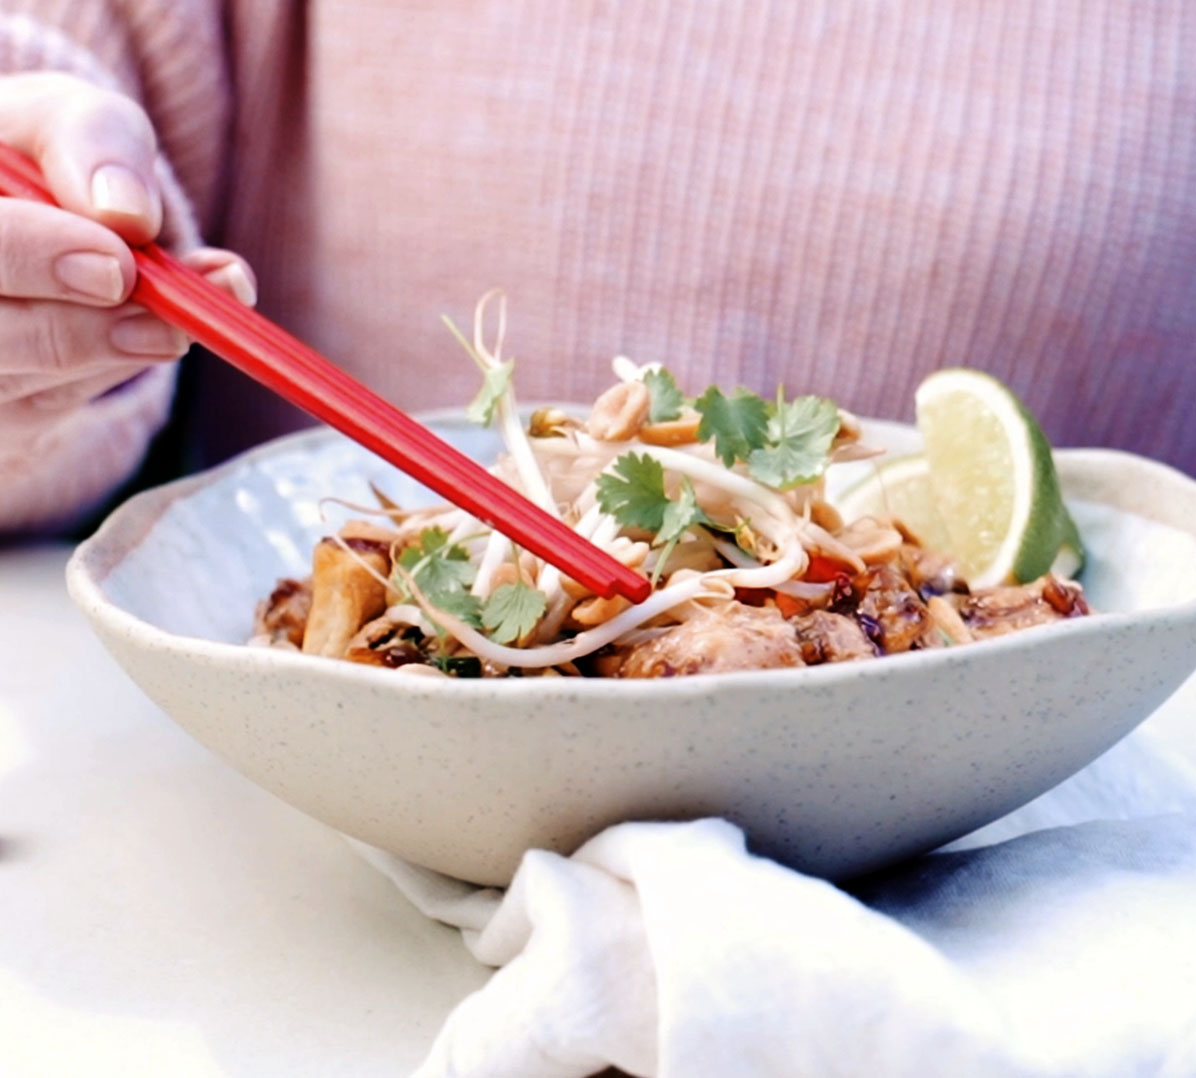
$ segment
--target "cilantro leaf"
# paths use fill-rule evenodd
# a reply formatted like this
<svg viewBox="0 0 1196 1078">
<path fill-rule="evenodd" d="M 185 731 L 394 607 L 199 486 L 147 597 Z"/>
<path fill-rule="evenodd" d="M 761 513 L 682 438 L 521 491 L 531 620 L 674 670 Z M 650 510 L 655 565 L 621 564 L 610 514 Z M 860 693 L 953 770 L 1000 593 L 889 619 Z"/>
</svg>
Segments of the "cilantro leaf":
<svg viewBox="0 0 1196 1078">
<path fill-rule="evenodd" d="M 546 599 L 545 594 L 523 582 L 499 586 L 491 595 L 481 609 L 482 626 L 491 631 L 491 638 L 497 643 L 504 644 L 518 639 L 532 630 L 545 611 Z"/>
<path fill-rule="evenodd" d="M 639 528 L 654 533 L 653 545 L 674 544 L 689 527 L 712 523 L 698 504 L 695 490 L 688 477 L 683 477 L 677 500 L 670 500 L 665 492 L 663 468 L 656 459 L 647 454 L 640 455 L 630 452 L 617 459 L 611 472 L 604 473 L 597 481 L 598 501 L 601 508 L 625 526 Z"/>
<path fill-rule="evenodd" d="M 749 473 L 761 483 L 782 490 L 815 480 L 824 472 L 829 461 L 829 451 L 840 426 L 838 408 L 829 400 L 813 396 L 804 396 L 787 403 L 779 398 L 775 411 L 767 425 L 768 445 L 754 450 L 747 458 Z"/>
<path fill-rule="evenodd" d="M 699 441 L 705 442 L 713 438 L 716 452 L 726 467 L 732 467 L 737 460 L 746 460 L 752 451 L 763 448 L 766 443 L 768 419 L 767 405 L 759 396 L 743 389 L 737 389 L 732 397 L 728 398 L 716 386 L 710 386 L 694 404 L 701 417 L 698 432 Z"/>
<path fill-rule="evenodd" d="M 464 592 L 473 582 L 476 572 L 467 552 L 460 545 L 449 543 L 449 534 L 440 527 L 430 527 L 421 532 L 417 542 L 404 548 L 399 555 L 398 564 L 410 574 L 418 588 L 433 605 L 444 606 L 444 599 L 448 594 Z M 396 578 L 393 582 L 400 591 L 406 591 L 401 578 Z"/>
<path fill-rule="evenodd" d="M 710 520 L 698 505 L 696 494 L 688 477 L 683 477 L 678 500 L 669 503 L 664 512 L 662 525 L 653 543 L 663 547 L 652 575 L 653 587 L 664 572 L 673 551 L 684 532 L 694 525 L 709 524 Z"/>
<path fill-rule="evenodd" d="M 675 543 L 687 529 L 695 525 L 710 523 L 709 519 L 698 504 L 695 491 L 688 477 L 683 477 L 679 496 L 676 501 L 670 501 L 664 511 L 662 522 L 655 539 L 657 545 Z"/>
<path fill-rule="evenodd" d="M 438 609 L 474 628 L 482 628 L 482 603 L 477 597 L 465 590 L 441 592 L 438 596 L 435 604 Z"/>
<path fill-rule="evenodd" d="M 660 531 L 669 502 L 664 489 L 663 468 L 659 462 L 649 455 L 630 452 L 618 457 L 609 472 L 605 472 L 597 478 L 597 497 L 600 508 L 624 526 L 640 528 L 655 533 Z"/>
<path fill-rule="evenodd" d="M 681 416 L 684 398 L 672 375 L 664 369 L 652 369 L 643 376 L 643 381 L 650 394 L 650 409 L 648 419 L 650 423 L 664 422 L 677 419 Z"/>
<path fill-rule="evenodd" d="M 510 384 L 514 365 L 513 361 L 507 361 L 496 367 L 487 367 L 484 372 L 482 386 L 478 393 L 466 409 L 467 420 L 487 427 L 492 422 L 497 405 Z"/>
</svg>

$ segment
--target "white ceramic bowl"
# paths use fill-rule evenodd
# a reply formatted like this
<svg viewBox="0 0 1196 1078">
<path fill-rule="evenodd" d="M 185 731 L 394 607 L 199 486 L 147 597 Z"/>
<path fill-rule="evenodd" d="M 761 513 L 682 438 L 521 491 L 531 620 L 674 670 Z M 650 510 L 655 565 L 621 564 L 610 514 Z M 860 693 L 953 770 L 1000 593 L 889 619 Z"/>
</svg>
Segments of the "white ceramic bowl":
<svg viewBox="0 0 1196 1078">
<path fill-rule="evenodd" d="M 721 815 L 743 826 L 754 849 L 809 872 L 843 879 L 963 835 L 1042 793 L 1096 757 L 1151 713 L 1196 666 L 1196 482 L 1159 464 L 1115 452 L 1080 450 L 1057 455 L 1065 493 L 1091 549 L 1085 582 L 1092 604 L 1106 613 L 958 649 L 905 654 L 860 664 L 660 680 L 440 680 L 400 677 L 387 670 L 245 646 L 255 603 L 283 575 L 306 574 L 311 545 L 327 530 L 317 503 L 329 493 L 368 502 L 368 478 L 411 505 L 424 491 L 331 431 L 281 439 L 211 472 L 134 497 L 77 550 L 67 572 L 72 595 L 118 663 L 174 720 L 260 786 L 343 832 L 450 875 L 489 885 L 507 882 L 524 850 L 539 846 L 567 852 L 615 821 Z M 491 434 L 441 417 L 440 430 L 479 459 L 494 452 Z M 868 437 L 904 451 L 912 444 L 909 429 L 871 423 Z"/>
</svg>

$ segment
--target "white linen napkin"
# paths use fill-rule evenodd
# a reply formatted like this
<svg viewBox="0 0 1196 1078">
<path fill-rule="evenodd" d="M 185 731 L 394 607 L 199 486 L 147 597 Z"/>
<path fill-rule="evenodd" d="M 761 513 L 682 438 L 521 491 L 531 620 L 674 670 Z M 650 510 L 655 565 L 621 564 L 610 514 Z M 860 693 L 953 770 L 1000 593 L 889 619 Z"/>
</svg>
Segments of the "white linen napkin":
<svg viewBox="0 0 1196 1078">
<path fill-rule="evenodd" d="M 644 1078 L 754 1078 L 758 1076 L 970 1076 L 1196 1077 L 1196 776 L 1139 732 L 1057 790 L 966 840 L 843 889 L 749 854 L 741 833 L 724 820 L 624 824 L 602 833 L 568 859 L 539 850 L 527 854 L 507 894 L 477 889 L 361 848 L 427 914 L 462 927 L 469 950 L 498 972 L 452 1013 L 415 1078 L 584 1078 L 610 1066 Z"/>
</svg>

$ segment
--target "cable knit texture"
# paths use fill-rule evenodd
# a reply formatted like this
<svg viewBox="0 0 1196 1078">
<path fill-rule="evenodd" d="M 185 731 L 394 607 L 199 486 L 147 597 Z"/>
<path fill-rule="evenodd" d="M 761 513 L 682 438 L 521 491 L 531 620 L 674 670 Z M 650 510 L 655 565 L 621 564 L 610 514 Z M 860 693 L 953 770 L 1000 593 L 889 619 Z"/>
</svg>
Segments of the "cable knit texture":
<svg viewBox="0 0 1196 1078">
<path fill-rule="evenodd" d="M 709 382 L 826 393 L 857 412 L 909 419 L 914 386 L 927 371 L 949 363 L 982 366 L 1010 382 L 1042 417 L 1054 442 L 1124 446 L 1196 470 L 1196 426 L 1187 421 L 1196 373 L 1196 8 L 1182 0 L 801 0 L 482 0 L 468 5 L 387 0 L 229 0 L 222 15 L 205 0 L 128 0 L 99 3 L 4 0 L 71 36 L 151 110 L 168 156 L 212 237 L 247 254 L 261 276 L 263 308 L 406 409 L 462 403 L 477 376 L 438 321 L 444 311 L 465 322 L 481 292 L 502 285 L 511 299 L 509 339 L 522 398 L 589 399 L 608 382 L 611 355 L 665 361 L 695 393 Z M 295 424 L 268 396 L 214 367 L 200 405 L 213 408 L 213 439 L 226 450 Z"/>
</svg>

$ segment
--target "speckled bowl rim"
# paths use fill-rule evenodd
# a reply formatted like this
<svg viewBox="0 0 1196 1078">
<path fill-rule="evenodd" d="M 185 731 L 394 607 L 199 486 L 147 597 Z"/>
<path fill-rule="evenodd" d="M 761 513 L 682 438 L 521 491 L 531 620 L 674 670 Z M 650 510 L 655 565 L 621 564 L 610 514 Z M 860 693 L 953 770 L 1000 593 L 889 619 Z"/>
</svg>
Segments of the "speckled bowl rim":
<svg viewBox="0 0 1196 1078">
<path fill-rule="evenodd" d="M 185 654 L 198 664 L 225 665 L 230 663 L 264 670 L 313 669 L 312 664 L 322 664 L 323 676 L 333 683 L 361 683 L 408 697 L 452 701 L 499 694 L 566 700 L 609 695 L 614 702 L 627 697 L 654 699 L 695 697 L 751 685 L 767 690 L 831 685 L 966 662 L 980 647 L 990 654 L 1032 648 L 1043 633 L 1081 637 L 1134 623 L 1161 627 L 1196 620 L 1196 599 L 1140 611 L 1102 613 L 954 648 L 902 653 L 869 662 L 729 673 L 711 673 L 664 679 L 566 678 L 442 679 L 395 676 L 394 671 L 286 651 L 260 648 L 165 631 L 122 608 L 104 593 L 103 582 L 122 560 L 129 557 L 170 506 L 256 462 L 285 453 L 312 452 L 343 437 L 334 431 L 321 427 L 274 439 L 208 470 L 134 495 L 112 512 L 95 533 L 77 546 L 66 567 L 67 589 L 77 606 L 138 649 Z M 1166 482 L 1196 485 L 1196 481 L 1168 465 L 1126 452 L 1106 449 L 1056 449 L 1061 466 L 1073 463 L 1149 470 Z M 420 418 L 428 423 L 460 418 L 459 410 L 423 414 Z M 1188 530 L 1196 536 L 1196 520 Z"/>
</svg>

